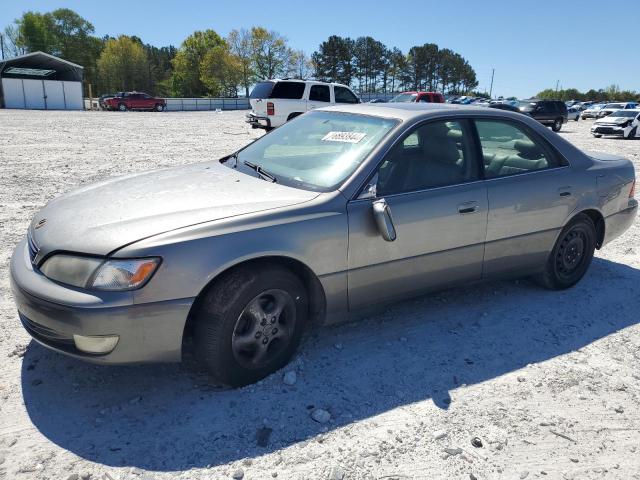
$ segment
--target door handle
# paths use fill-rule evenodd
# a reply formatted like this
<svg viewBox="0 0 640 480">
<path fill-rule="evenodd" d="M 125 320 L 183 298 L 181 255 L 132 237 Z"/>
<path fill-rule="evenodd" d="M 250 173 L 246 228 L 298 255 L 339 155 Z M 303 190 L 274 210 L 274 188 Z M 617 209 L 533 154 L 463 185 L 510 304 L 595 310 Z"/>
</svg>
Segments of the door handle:
<svg viewBox="0 0 640 480">
<path fill-rule="evenodd" d="M 563 197 L 571 196 L 571 186 L 563 186 L 565 187 L 560 187 L 558 190 L 560 196 Z"/>
<path fill-rule="evenodd" d="M 468 214 L 474 213 L 478 211 L 479 205 L 478 207 L 478 202 L 474 201 L 470 201 L 458 205 L 458 212 L 463 215 Z"/>
</svg>

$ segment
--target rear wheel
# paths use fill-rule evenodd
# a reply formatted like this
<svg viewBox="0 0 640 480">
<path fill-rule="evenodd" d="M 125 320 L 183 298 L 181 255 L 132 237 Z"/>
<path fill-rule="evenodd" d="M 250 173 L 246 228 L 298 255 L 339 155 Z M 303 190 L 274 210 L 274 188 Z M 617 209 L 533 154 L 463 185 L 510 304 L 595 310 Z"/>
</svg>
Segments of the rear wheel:
<svg viewBox="0 0 640 480">
<path fill-rule="evenodd" d="M 160 112 L 162 112 L 164 110 L 164 106 L 161 104 L 157 104 L 155 107 L 155 111 Z"/>
<path fill-rule="evenodd" d="M 277 266 L 268 266 L 260 268 L 246 266 L 238 268 L 221 278 L 205 295 L 195 313 L 196 324 L 194 338 L 198 358 L 213 376 L 222 383 L 236 387 L 256 382 L 286 365 L 298 347 L 308 316 L 306 292 L 298 277 L 285 268 Z"/>
<path fill-rule="evenodd" d="M 552 125 L 552 129 L 554 132 L 558 132 L 561 130 L 562 126 L 563 123 L 562 118 L 559 118 L 555 120 Z"/>
<path fill-rule="evenodd" d="M 544 272 L 535 279 L 546 288 L 557 290 L 569 288 L 576 284 L 585 274 L 592 260 L 596 243 L 596 230 L 591 218 L 584 214 L 578 214 L 562 231 L 546 263 Z"/>
</svg>

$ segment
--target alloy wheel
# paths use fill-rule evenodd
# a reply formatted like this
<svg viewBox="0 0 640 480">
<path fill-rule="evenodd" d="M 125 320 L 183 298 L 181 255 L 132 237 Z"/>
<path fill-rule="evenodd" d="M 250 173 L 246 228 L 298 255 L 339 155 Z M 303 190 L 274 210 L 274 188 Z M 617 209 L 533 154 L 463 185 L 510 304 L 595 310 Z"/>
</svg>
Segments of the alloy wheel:
<svg viewBox="0 0 640 480">
<path fill-rule="evenodd" d="M 296 319 L 296 309 L 294 300 L 287 291 L 276 289 L 272 289 L 263 292 L 250 301 L 245 307 L 237 320 L 232 337 L 232 350 L 235 358 L 244 368 L 257 369 L 266 366 L 288 346 L 294 331 Z"/>
</svg>

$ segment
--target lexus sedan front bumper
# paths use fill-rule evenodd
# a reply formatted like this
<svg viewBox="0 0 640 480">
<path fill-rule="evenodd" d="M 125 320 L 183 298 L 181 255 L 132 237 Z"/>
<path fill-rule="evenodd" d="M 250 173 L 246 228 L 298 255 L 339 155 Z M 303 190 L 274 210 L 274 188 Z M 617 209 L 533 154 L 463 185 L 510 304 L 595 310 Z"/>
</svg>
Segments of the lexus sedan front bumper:
<svg viewBox="0 0 640 480">
<path fill-rule="evenodd" d="M 11 260 L 10 275 L 11 288 L 18 308 L 19 317 L 25 329 L 39 343 L 48 348 L 67 355 L 96 363 L 115 364 L 180 361 L 185 322 L 194 298 L 136 304 L 131 292 L 105 292 L 101 294 L 65 286 L 48 279 L 31 263 L 25 238 L 17 247 Z"/>
</svg>

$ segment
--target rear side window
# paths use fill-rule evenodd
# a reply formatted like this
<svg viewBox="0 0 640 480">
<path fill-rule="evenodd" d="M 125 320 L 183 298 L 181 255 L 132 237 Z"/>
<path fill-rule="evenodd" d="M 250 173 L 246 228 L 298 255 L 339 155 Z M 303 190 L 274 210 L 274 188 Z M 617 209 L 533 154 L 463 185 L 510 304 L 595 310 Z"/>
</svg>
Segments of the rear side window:
<svg viewBox="0 0 640 480">
<path fill-rule="evenodd" d="M 312 85 L 310 89 L 309 100 L 313 101 L 330 102 L 330 89 L 328 85 Z"/>
<path fill-rule="evenodd" d="M 538 143 L 521 128 L 511 123 L 493 120 L 476 120 L 476 126 L 482 149 L 485 178 L 494 178 L 561 166 L 559 160 L 550 153 L 548 149 Z"/>
<path fill-rule="evenodd" d="M 269 98 L 275 82 L 259 82 L 254 88 L 251 93 L 250 96 L 251 99 L 262 99 Z"/>
<path fill-rule="evenodd" d="M 358 98 L 348 89 L 344 87 L 336 86 L 334 87 L 335 101 L 337 103 L 358 103 Z"/>
<path fill-rule="evenodd" d="M 301 82 L 292 82 L 282 81 L 275 84 L 269 98 L 290 99 L 302 99 L 305 88 L 305 83 Z"/>
</svg>

